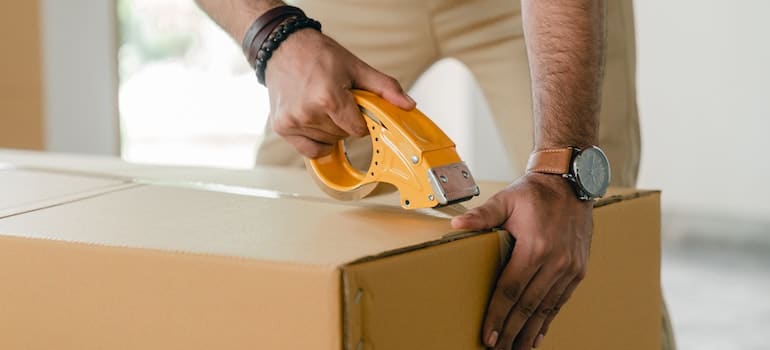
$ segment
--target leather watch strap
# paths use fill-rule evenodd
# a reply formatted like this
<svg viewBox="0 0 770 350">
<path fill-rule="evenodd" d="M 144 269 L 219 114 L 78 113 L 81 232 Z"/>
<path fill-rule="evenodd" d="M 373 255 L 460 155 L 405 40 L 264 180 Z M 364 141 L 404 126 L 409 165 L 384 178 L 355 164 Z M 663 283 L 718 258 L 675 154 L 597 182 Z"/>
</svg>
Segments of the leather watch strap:
<svg viewBox="0 0 770 350">
<path fill-rule="evenodd" d="M 527 172 L 533 172 L 553 174 L 565 174 L 569 173 L 571 160 L 572 162 L 573 153 L 576 149 L 572 147 L 566 147 L 568 148 L 556 149 L 549 149 L 533 152 L 530 156 L 527 167 Z"/>
</svg>

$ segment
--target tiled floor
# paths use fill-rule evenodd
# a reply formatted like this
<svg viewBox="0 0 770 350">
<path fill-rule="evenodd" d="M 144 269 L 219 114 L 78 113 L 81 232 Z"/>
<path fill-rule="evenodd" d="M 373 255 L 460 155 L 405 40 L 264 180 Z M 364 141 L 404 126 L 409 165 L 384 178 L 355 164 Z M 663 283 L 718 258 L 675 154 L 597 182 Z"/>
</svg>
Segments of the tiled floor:
<svg viewBox="0 0 770 350">
<path fill-rule="evenodd" d="M 770 240 L 770 227 L 766 227 L 765 241 L 754 244 L 720 244 L 716 241 L 669 240 L 664 243 L 662 274 L 663 289 L 672 317 L 678 345 L 680 350 L 770 349 L 770 250 L 763 248 Z M 733 232 L 725 231 L 723 235 L 728 238 Z"/>
</svg>

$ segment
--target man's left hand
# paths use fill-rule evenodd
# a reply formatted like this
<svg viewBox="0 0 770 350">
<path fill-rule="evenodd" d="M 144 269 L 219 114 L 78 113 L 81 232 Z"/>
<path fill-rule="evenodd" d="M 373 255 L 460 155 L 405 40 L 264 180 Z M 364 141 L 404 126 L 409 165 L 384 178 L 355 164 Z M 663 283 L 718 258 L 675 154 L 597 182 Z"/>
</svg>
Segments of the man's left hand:
<svg viewBox="0 0 770 350">
<path fill-rule="evenodd" d="M 452 226 L 456 229 L 480 230 L 503 226 L 516 240 L 510 261 L 501 273 L 491 299 L 483 326 L 482 339 L 486 346 L 496 349 L 527 349 L 538 346 L 556 314 L 585 276 L 591 243 L 592 221 L 592 202 L 580 201 L 565 180 L 559 176 L 535 173 L 528 173 L 520 178 L 509 187 L 495 195 L 482 205 L 452 219 Z"/>
</svg>

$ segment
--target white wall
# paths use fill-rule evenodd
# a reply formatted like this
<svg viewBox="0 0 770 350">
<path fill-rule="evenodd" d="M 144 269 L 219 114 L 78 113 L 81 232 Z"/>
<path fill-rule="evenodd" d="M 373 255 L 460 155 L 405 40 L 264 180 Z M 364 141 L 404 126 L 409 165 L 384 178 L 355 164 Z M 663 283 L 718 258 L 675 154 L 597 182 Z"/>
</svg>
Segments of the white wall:
<svg viewBox="0 0 770 350">
<path fill-rule="evenodd" d="M 117 96 L 117 30 L 115 1 L 75 0 L 42 0 L 41 4 L 44 94 L 45 98 L 44 111 L 46 123 L 46 148 L 51 151 L 117 155 L 119 151 L 119 142 Z"/>
<path fill-rule="evenodd" d="M 670 210 L 709 213 L 721 213 L 737 217 L 770 219 L 770 155 L 766 153 L 770 146 L 770 66 L 770 22 L 766 19 L 770 10 L 770 0 L 736 0 L 728 1 L 706 0 L 640 0 L 635 3 L 637 21 L 639 102 L 643 136 L 643 153 L 640 186 L 664 189 L 664 206 Z"/>
<path fill-rule="evenodd" d="M 666 211 L 697 215 L 721 215 L 739 219 L 770 220 L 770 154 L 765 150 L 770 150 L 770 22 L 766 18 L 770 10 L 770 1 L 762 0 L 717 1 L 713 0 L 636 0 L 639 104 L 643 143 L 639 187 L 663 190 L 663 206 Z M 503 159 L 504 154 L 487 109 L 480 97 L 480 93 L 466 70 L 454 62 L 442 62 L 424 76 L 414 89 L 420 108 L 437 121 L 453 137 L 457 137 L 458 148 L 478 178 L 505 180 L 510 179 L 510 172 L 486 159 Z M 460 118 L 461 122 L 445 122 L 446 118 Z M 458 128 L 472 131 L 464 136 Z"/>
</svg>

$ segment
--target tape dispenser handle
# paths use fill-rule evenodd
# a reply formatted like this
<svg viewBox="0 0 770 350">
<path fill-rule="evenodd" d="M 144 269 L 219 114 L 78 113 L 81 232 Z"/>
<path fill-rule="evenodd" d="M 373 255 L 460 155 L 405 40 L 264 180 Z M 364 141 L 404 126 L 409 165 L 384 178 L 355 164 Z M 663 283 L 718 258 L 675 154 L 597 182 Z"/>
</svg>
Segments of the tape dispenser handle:
<svg viewBox="0 0 770 350">
<path fill-rule="evenodd" d="M 317 179 L 334 191 L 343 192 L 353 191 L 364 185 L 376 182 L 377 168 L 375 160 L 383 149 L 377 146 L 381 139 L 380 134 L 382 130 L 382 126 L 378 118 L 366 109 L 366 105 L 387 103 L 377 95 L 361 90 L 351 90 L 361 110 L 372 140 L 372 158 L 367 172 L 357 169 L 352 165 L 347 157 L 344 140 L 338 141 L 330 154 L 314 159 L 307 159 L 306 163 L 316 175 Z"/>
</svg>

